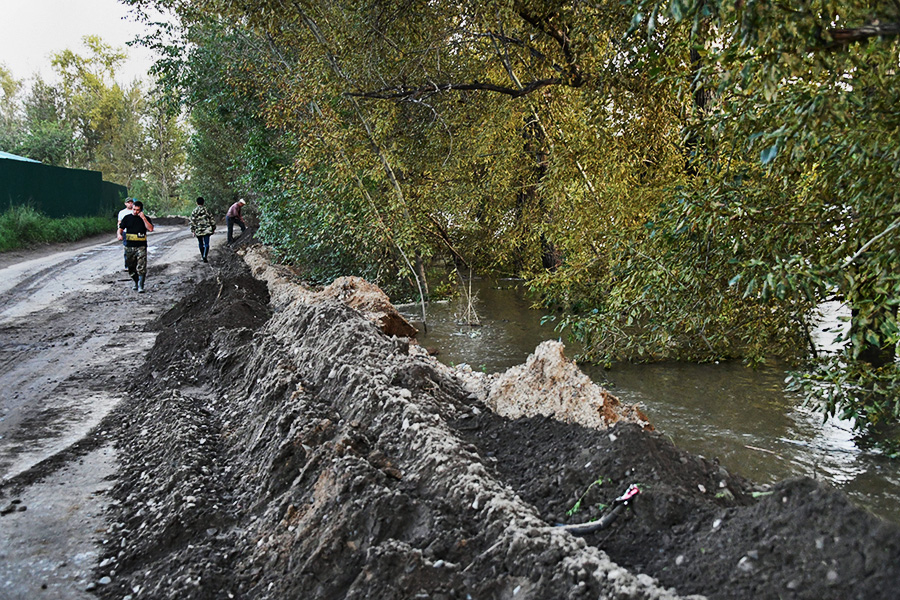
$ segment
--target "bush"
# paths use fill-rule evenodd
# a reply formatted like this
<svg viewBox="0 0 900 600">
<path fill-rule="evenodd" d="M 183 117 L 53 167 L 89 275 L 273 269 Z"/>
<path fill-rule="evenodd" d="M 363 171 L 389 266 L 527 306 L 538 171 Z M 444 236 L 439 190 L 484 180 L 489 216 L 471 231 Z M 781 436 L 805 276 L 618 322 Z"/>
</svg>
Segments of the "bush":
<svg viewBox="0 0 900 600">
<path fill-rule="evenodd" d="M 71 242 L 104 232 L 110 233 L 114 231 L 116 224 L 114 218 L 104 217 L 69 217 L 54 219 L 45 216 L 30 206 L 15 206 L 0 214 L 0 252 L 24 248 L 42 243 L 59 242 Z"/>
</svg>

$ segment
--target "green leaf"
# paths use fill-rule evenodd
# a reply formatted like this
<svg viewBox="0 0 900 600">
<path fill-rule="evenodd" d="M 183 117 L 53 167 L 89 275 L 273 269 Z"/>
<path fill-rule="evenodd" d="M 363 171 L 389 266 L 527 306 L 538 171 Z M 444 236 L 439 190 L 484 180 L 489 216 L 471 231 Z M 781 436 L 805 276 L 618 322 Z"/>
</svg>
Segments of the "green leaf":
<svg viewBox="0 0 900 600">
<path fill-rule="evenodd" d="M 778 152 L 778 145 L 776 144 L 760 152 L 760 162 L 764 165 L 769 164 L 777 156 Z"/>
<path fill-rule="evenodd" d="M 626 38 L 635 32 L 640 26 L 643 20 L 644 15 L 640 12 L 636 12 L 633 16 L 629 27 L 624 36 Z"/>
<path fill-rule="evenodd" d="M 879 346 L 881 342 L 877 333 L 871 330 L 867 330 L 865 334 L 865 339 L 867 343 L 873 346 Z"/>
</svg>

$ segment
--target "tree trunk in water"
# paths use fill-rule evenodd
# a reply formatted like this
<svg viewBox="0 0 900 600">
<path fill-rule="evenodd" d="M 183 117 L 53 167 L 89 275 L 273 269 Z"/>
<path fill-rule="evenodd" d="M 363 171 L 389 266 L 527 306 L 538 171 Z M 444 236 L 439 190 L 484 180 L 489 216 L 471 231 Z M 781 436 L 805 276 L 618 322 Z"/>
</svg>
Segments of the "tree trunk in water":
<svg viewBox="0 0 900 600">
<path fill-rule="evenodd" d="M 892 345 L 878 346 L 867 341 L 863 338 L 856 357 L 857 359 L 868 363 L 877 368 L 885 366 L 895 361 L 896 357 L 895 347 Z M 854 307 L 851 311 L 851 336 L 859 330 L 858 318 L 860 314 L 860 310 Z M 876 320 L 880 322 L 886 318 L 887 314 L 883 316 L 876 316 Z M 896 307 L 892 312 L 892 316 L 896 317 Z"/>
<path fill-rule="evenodd" d="M 424 298 L 428 299 L 430 296 L 423 260 L 420 252 L 416 251 L 415 256 L 415 268 L 422 285 L 424 293 Z"/>
<path fill-rule="evenodd" d="M 524 149 L 526 154 L 534 157 L 534 180 L 529 184 L 518 194 L 517 205 L 517 218 L 521 218 L 527 206 L 536 206 L 541 225 L 552 221 L 553 217 L 551 213 L 547 208 L 544 198 L 539 191 L 539 186 L 548 171 L 549 155 L 544 146 L 544 134 L 536 118 L 526 122 L 523 132 L 525 143 Z M 561 266 L 562 260 L 559 252 L 553 243 L 548 240 L 543 230 L 539 236 L 540 242 L 541 265 L 544 269 L 553 270 Z"/>
</svg>

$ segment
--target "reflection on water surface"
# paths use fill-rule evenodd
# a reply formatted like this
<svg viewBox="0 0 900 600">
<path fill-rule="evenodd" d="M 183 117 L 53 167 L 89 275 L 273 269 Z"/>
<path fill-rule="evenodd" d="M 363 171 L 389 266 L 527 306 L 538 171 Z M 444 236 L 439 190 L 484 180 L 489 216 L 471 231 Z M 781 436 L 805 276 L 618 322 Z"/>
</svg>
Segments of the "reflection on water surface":
<svg viewBox="0 0 900 600">
<path fill-rule="evenodd" d="M 855 502 L 886 518 L 900 523 L 900 463 L 861 452 L 855 445 L 847 423 L 831 419 L 823 423 L 822 416 L 803 406 L 800 399 L 783 391 L 784 371 L 774 368 L 753 371 L 738 363 L 704 364 L 666 363 L 649 365 L 619 365 L 610 370 L 582 365 L 583 370 L 625 402 L 642 404 L 652 423 L 680 447 L 710 458 L 717 457 L 723 466 L 756 482 L 767 483 L 794 476 L 807 476 L 824 480 L 845 491 Z M 429 304 L 427 332 L 419 335 L 421 345 L 439 350 L 438 358 L 447 365 L 465 363 L 491 374 L 522 363 L 541 341 L 560 338 L 550 325 L 541 326 L 542 312 L 531 309 L 516 280 L 473 281 L 481 325 L 473 328 L 457 322 L 465 307 L 461 300 Z M 421 309 L 416 305 L 399 306 L 404 316 L 421 329 Z"/>
</svg>

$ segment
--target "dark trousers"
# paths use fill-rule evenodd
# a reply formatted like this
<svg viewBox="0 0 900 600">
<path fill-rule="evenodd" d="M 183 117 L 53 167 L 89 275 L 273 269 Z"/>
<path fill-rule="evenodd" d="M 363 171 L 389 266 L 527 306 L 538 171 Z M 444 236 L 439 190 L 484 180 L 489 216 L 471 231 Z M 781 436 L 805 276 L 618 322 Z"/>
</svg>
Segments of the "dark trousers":
<svg viewBox="0 0 900 600">
<path fill-rule="evenodd" d="M 227 242 L 229 243 L 233 242 L 233 232 L 234 224 L 237 223 L 240 227 L 242 235 L 246 229 L 246 227 L 242 219 L 235 217 L 230 217 L 226 216 L 227 236 Z"/>
<path fill-rule="evenodd" d="M 200 252 L 202 257 L 207 257 L 209 252 L 210 244 L 210 236 L 208 233 L 207 235 L 199 236 L 197 238 Z"/>
</svg>

